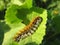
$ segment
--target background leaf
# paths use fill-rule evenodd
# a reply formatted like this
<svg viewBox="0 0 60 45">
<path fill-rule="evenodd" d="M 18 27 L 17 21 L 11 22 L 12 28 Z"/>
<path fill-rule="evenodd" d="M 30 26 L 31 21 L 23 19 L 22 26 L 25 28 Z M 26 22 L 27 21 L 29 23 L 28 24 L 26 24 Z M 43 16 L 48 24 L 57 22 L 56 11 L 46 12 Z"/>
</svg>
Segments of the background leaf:
<svg viewBox="0 0 60 45">
<path fill-rule="evenodd" d="M 11 3 L 15 5 L 22 6 L 25 8 L 31 8 L 32 6 L 32 4 L 33 0 L 11 0 Z"/>
</svg>

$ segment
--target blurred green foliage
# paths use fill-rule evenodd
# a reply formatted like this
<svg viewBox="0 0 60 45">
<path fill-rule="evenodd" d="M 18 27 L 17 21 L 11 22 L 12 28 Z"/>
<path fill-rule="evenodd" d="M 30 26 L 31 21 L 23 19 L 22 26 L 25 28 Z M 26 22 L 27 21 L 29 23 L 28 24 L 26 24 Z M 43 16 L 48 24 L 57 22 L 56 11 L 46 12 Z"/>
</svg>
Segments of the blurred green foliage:
<svg viewBox="0 0 60 45">
<path fill-rule="evenodd" d="M 42 8 L 42 12 L 44 8 L 45 10 L 47 10 L 48 13 L 47 14 L 49 16 L 47 17 L 48 20 L 47 20 L 46 29 L 45 30 L 46 30 L 46 34 L 45 37 L 43 38 L 43 41 L 40 43 L 40 45 L 60 45 L 60 13 L 59 12 L 60 12 L 60 0 L 33 0 L 33 1 L 32 0 L 30 1 L 30 0 L 27 0 L 25 1 L 25 0 L 0 0 L 0 38 L 1 40 L 0 40 L 0 44 L 2 44 L 4 38 L 4 33 L 8 32 L 10 30 L 10 28 L 15 28 L 15 26 L 19 28 L 20 23 L 17 26 L 16 22 L 18 23 L 18 22 L 22 22 L 25 19 L 26 19 L 24 23 L 27 25 L 29 23 L 29 20 L 31 20 L 33 18 L 27 15 L 28 18 L 25 18 L 26 17 L 26 15 L 24 16 L 24 18 L 21 17 L 21 20 L 19 16 L 20 15 L 20 12 L 23 12 L 23 13 L 21 13 L 23 15 L 23 13 L 26 13 L 27 14 L 28 13 L 28 11 L 31 12 L 34 8 L 31 9 L 31 10 L 30 9 L 31 7 L 39 7 L 38 10 L 36 10 L 36 13 L 37 13 L 37 11 L 39 11 L 39 8 Z M 27 43 L 26 45 L 30 45 L 31 44 L 31 45 L 38 45 L 36 43 L 33 42 L 33 43 Z M 16 45 L 16 43 L 14 42 L 12 44 L 9 45 Z M 13 6 L 10 5 L 17 5 L 13 7 Z M 6 22 L 10 25 L 7 25 Z M 9 10 L 10 7 L 12 8 Z M 9 15 L 9 16 L 6 16 L 6 15 Z M 12 15 L 15 15 L 15 16 L 12 16 Z M 16 15 L 18 15 L 17 18 Z M 5 20 L 8 20 L 8 21 L 5 21 Z M 11 30 L 14 30 L 14 29 L 11 29 Z M 13 17 L 14 19 L 11 18 Z M 11 12 L 9 13 L 9 11 Z M 33 15 L 35 15 L 35 13 Z M 4 21 L 2 22 L 2 20 Z M 18 11 L 15 11 L 18 10 Z M 6 14 L 7 11 L 7 14 Z M 13 23 L 13 24 L 10 24 Z M 19 2 L 17 3 L 17 2 Z M 20 6 L 22 6 L 20 7 Z M 24 8 L 26 8 L 24 9 Z M 20 9 L 22 9 L 20 10 Z M 24 11 L 24 10 L 26 10 Z M 33 17 L 35 17 L 33 16 Z M 44 18 L 44 16 L 43 17 Z M 32 1 L 32 2 L 31 1 Z M 30 10 L 30 11 L 29 10 Z M 26 12 L 25 11 L 26 11 Z M 18 12 L 18 13 L 17 13 Z M 16 14 L 15 14 L 16 13 Z M 45 14 L 44 14 L 45 15 Z M 11 16 L 11 17 L 10 16 Z M 30 18 L 29 17 L 30 17 Z M 16 21 L 16 22 L 15 22 Z M 14 23 L 15 23 L 15 24 Z M 16 24 L 16 25 L 15 25 Z M 24 25 L 24 24 L 23 24 Z M 23 27 L 23 26 L 22 27 Z"/>
</svg>

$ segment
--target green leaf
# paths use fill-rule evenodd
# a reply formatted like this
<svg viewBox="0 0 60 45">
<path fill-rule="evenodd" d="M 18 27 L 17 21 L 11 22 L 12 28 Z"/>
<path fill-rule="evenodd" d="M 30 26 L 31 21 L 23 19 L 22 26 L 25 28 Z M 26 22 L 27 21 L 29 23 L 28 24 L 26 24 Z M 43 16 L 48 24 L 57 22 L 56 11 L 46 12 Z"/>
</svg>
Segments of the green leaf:
<svg viewBox="0 0 60 45">
<path fill-rule="evenodd" d="M 25 3 L 24 7 L 29 8 L 33 7 L 32 6 L 32 4 L 33 0 L 26 0 Z"/>
<path fill-rule="evenodd" d="M 0 20 L 0 45 L 2 45 L 2 44 L 4 37 L 4 33 L 8 32 L 10 28 L 5 22 L 4 20 Z"/>
<path fill-rule="evenodd" d="M 17 5 L 19 5 L 20 6 L 24 4 L 25 0 L 11 0 L 11 3 Z"/>
<path fill-rule="evenodd" d="M 11 3 L 16 5 L 21 6 L 21 5 L 25 8 L 31 8 L 32 6 L 32 0 L 11 0 Z"/>
<path fill-rule="evenodd" d="M 0 11 L 3 10 L 4 10 L 4 6 L 5 6 L 4 2 L 1 0 L 0 1 Z"/>
<path fill-rule="evenodd" d="M 45 35 L 46 26 L 47 18 L 47 11 L 46 10 L 41 8 L 35 7 L 29 8 L 31 9 L 21 7 L 14 5 L 13 5 L 9 7 L 6 12 L 5 20 L 7 24 L 11 27 L 10 31 L 8 31 L 8 32 L 4 34 L 4 38 L 3 43 L 2 45 L 31 45 L 29 44 L 33 45 L 36 45 L 41 44 L 41 43 L 43 39 L 44 34 Z M 27 25 L 28 25 L 31 20 L 35 17 L 38 16 L 39 16 L 43 18 L 43 21 L 42 22 L 39 26 L 37 30 L 33 35 L 29 36 L 26 38 L 22 40 L 21 38 L 21 41 L 18 43 L 13 41 L 13 38 L 16 33 L 17 32 L 21 29 L 22 29 Z M 23 23 L 22 24 L 22 22 L 23 22 Z"/>
<path fill-rule="evenodd" d="M 6 19 L 5 20 L 7 24 L 12 25 L 11 27 L 13 27 L 14 24 L 16 27 L 17 23 L 21 22 L 21 20 L 19 18 L 18 19 L 16 15 L 17 14 L 17 6 L 14 5 L 14 6 L 13 5 L 9 7 L 6 12 L 6 16 L 5 17 Z M 15 25 L 16 24 L 16 25 Z"/>
</svg>

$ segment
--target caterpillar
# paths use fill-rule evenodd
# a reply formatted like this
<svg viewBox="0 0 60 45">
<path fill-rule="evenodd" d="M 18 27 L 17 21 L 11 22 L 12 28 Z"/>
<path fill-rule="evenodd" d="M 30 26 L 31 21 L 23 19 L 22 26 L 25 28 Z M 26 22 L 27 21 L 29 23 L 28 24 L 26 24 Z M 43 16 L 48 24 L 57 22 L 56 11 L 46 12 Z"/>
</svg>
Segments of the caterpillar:
<svg viewBox="0 0 60 45">
<path fill-rule="evenodd" d="M 38 16 L 34 18 L 29 24 L 30 25 L 28 25 L 21 30 L 19 30 L 19 33 L 18 31 L 14 37 L 14 41 L 15 41 L 19 42 L 20 40 L 21 39 L 22 39 L 33 34 L 35 32 L 39 25 L 42 21 L 42 17 Z"/>
</svg>

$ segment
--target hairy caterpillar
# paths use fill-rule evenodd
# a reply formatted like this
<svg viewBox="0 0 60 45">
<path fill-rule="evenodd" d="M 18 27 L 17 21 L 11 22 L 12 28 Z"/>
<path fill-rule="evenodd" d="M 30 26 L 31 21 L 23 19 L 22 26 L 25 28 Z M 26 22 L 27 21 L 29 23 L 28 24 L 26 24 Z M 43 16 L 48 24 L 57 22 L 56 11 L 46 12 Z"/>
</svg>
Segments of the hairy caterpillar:
<svg viewBox="0 0 60 45">
<path fill-rule="evenodd" d="M 41 22 L 42 22 L 42 18 L 39 16 L 35 17 L 29 24 L 30 25 L 28 25 L 18 32 L 16 34 L 14 37 L 14 40 L 18 42 L 20 41 L 20 39 L 24 38 L 34 33 L 38 27 Z"/>
</svg>

